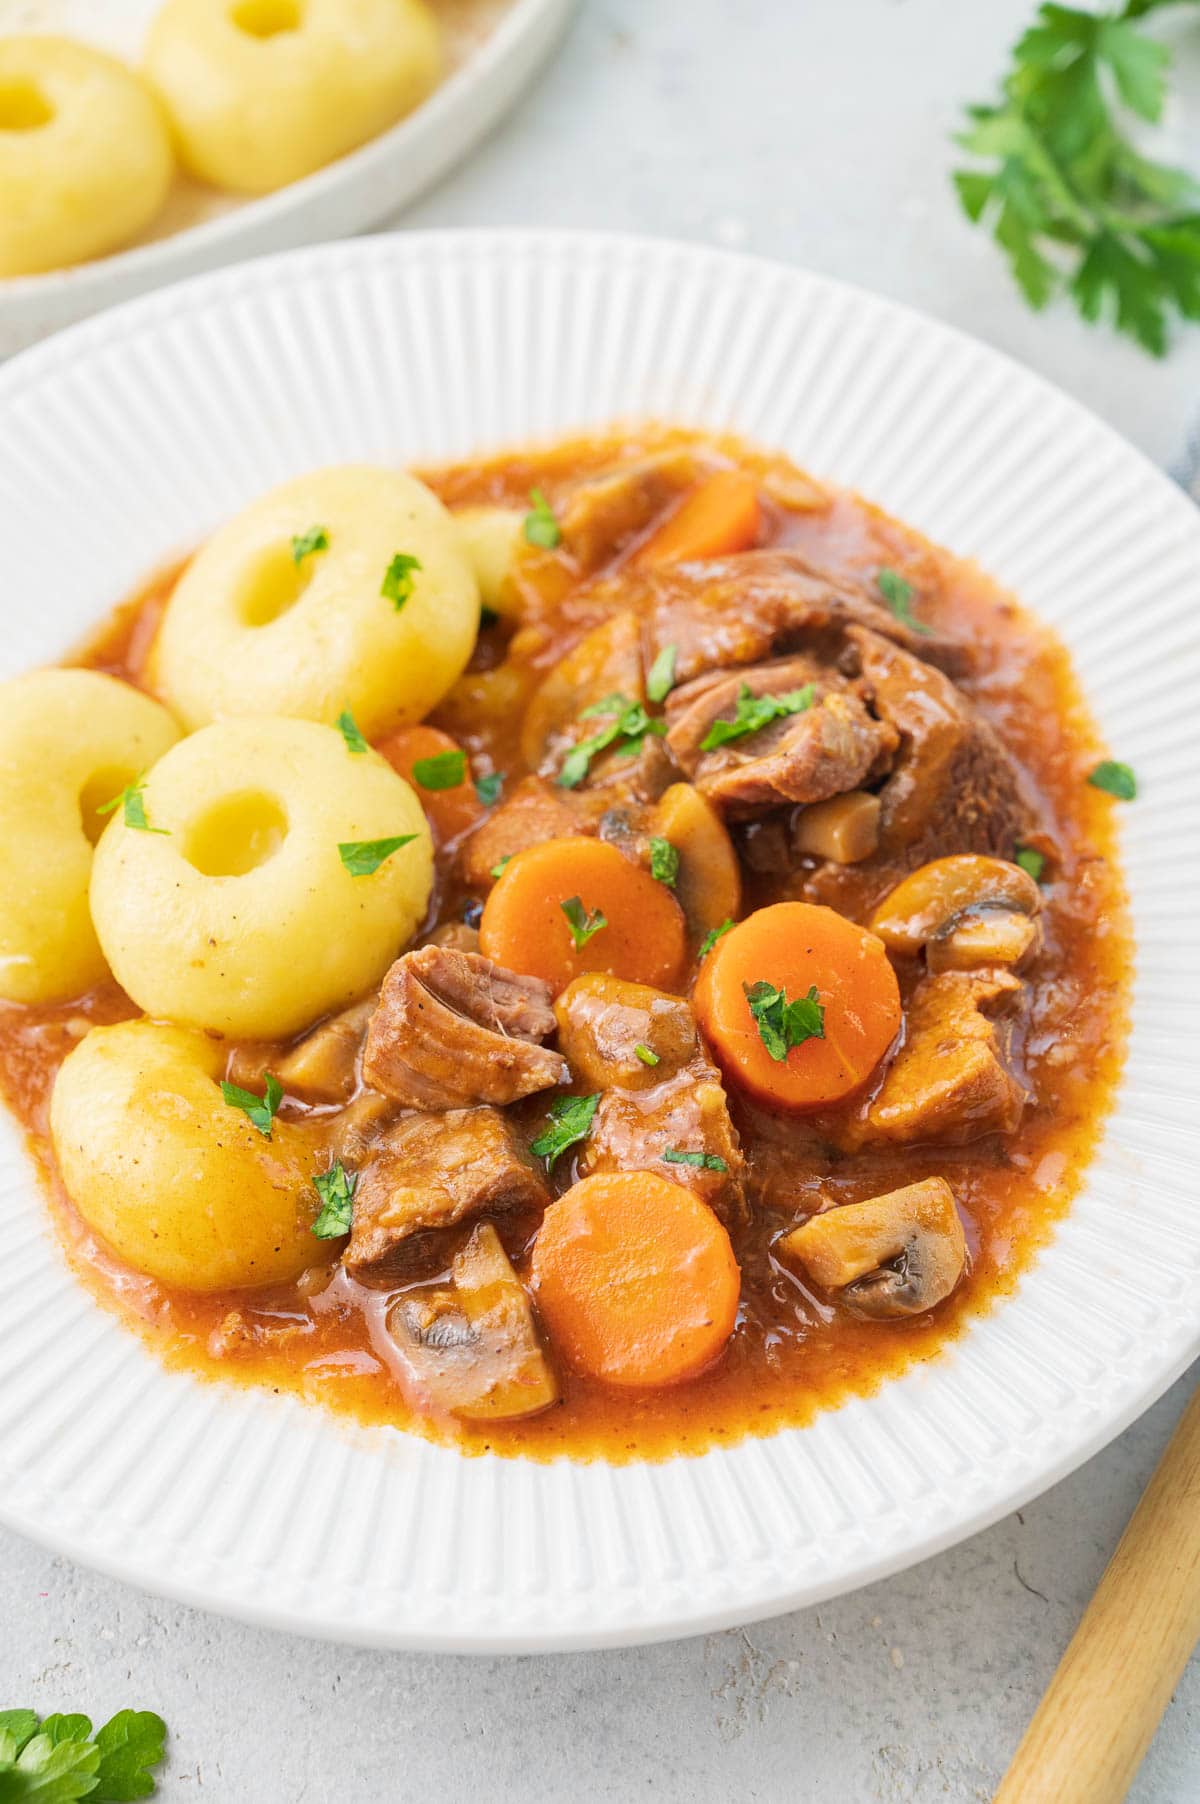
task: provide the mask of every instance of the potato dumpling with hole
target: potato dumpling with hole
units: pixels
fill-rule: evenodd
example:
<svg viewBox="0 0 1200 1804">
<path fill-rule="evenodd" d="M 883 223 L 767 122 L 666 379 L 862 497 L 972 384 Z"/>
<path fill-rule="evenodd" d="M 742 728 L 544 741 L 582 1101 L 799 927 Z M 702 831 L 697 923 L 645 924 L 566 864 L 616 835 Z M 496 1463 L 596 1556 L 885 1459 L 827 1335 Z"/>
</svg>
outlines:
<svg viewBox="0 0 1200 1804">
<path fill-rule="evenodd" d="M 352 753 L 337 730 L 304 721 L 264 718 L 218 722 L 179 743 L 149 774 L 141 794 L 149 832 L 115 817 L 96 848 L 90 903 L 99 941 L 121 986 L 147 1014 L 191 1027 L 247 1039 L 285 1039 L 317 1018 L 355 1001 L 376 983 L 424 917 L 432 883 L 432 844 L 428 826 L 413 790 L 376 752 Z M 369 852 L 338 851 L 367 844 Z"/>
<path fill-rule="evenodd" d="M 0 687 L 0 998 L 23 1004 L 45 1002 L 85 992 L 108 974 L 91 919 L 88 898 L 94 846 L 106 823 L 99 811 L 178 740 L 179 730 L 164 706 L 116 678 L 82 669 L 45 669 L 23 674 Z"/>
<path fill-rule="evenodd" d="M 310 1228 L 318 1206 L 311 1175 L 327 1163 L 303 1128 L 276 1118 L 267 1140 L 242 1112 L 225 1104 L 220 1087 L 225 1051 L 208 1037 L 168 1025 L 137 1020 L 95 1028 L 71 1051 L 57 1075 L 51 1101 L 51 1130 L 55 1153 L 66 1191 L 87 1224 L 131 1266 L 160 1282 L 202 1292 L 292 1280 L 315 1258 Z"/>
<path fill-rule="evenodd" d="M 173 120 L 181 159 L 192 174 L 223 188 L 262 194 L 305 176 L 378 135 L 416 107 L 435 86 L 442 67 L 438 24 L 424 0 L 166 0 L 150 26 L 144 64 Z"/>
<path fill-rule="evenodd" d="M 53 36 L 17 36 L 0 39 L 0 277 L 38 274 L 104 255 L 127 243 L 151 221 L 165 201 L 174 169 L 168 128 L 151 91 L 118 61 L 94 48 Z"/>
<path fill-rule="evenodd" d="M 403 472 L 368 466 L 346 466 L 306 474 L 264 495 L 216 533 L 189 564 L 170 597 L 151 658 L 152 683 L 191 729 L 229 715 L 290 715 L 330 723 L 348 706 L 364 735 L 377 739 L 401 723 L 418 720 L 441 699 L 467 665 L 478 629 L 479 599 L 475 578 L 449 513 L 425 485 Z"/>
</svg>

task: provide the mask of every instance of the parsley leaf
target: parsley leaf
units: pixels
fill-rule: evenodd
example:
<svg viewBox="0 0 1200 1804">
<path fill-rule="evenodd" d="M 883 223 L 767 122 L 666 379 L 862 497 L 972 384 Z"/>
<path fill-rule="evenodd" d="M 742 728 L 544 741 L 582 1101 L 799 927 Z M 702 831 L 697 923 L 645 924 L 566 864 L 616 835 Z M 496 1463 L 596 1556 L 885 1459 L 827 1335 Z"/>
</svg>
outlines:
<svg viewBox="0 0 1200 1804">
<path fill-rule="evenodd" d="M 561 910 L 566 917 L 575 949 L 580 951 L 595 934 L 608 925 L 606 917 L 599 909 L 587 914 L 580 898 L 576 896 L 560 903 Z"/>
<path fill-rule="evenodd" d="M 548 1169 L 552 1169 L 556 1161 L 567 1149 L 585 1138 L 589 1132 L 601 1095 L 596 1093 L 588 1096 L 559 1098 L 550 1105 L 546 1130 L 531 1143 L 531 1152 L 546 1160 Z"/>
<path fill-rule="evenodd" d="M 698 1151 L 694 1152 L 668 1148 L 661 1155 L 664 1162 L 689 1166 L 723 1173 L 728 1171 L 727 1161 L 717 1155 Z"/>
<path fill-rule="evenodd" d="M 928 636 L 933 631 L 928 625 L 916 619 L 912 612 L 911 605 L 914 589 L 907 580 L 892 568 L 884 567 L 878 570 L 876 577 L 877 586 L 890 611 L 897 620 L 919 634 Z"/>
<path fill-rule="evenodd" d="M 708 751 L 757 732 L 775 720 L 806 711 L 812 707 L 815 697 L 815 687 L 811 682 L 798 689 L 779 696 L 756 696 L 746 683 L 740 686 L 734 719 L 717 718 L 711 725 L 700 743 L 700 750 Z"/>
<path fill-rule="evenodd" d="M 454 749 L 415 761 L 412 767 L 413 777 L 419 786 L 429 791 L 443 791 L 462 785 L 466 776 L 466 753 L 461 749 Z"/>
<path fill-rule="evenodd" d="M 494 879 L 498 879 L 501 875 L 507 865 L 511 861 L 514 854 L 509 854 L 501 858 L 495 865 L 491 867 L 490 874 Z"/>
<path fill-rule="evenodd" d="M 39 1733 L 49 1736 L 52 1742 L 57 1743 L 64 1740 L 86 1741 L 91 1739 L 93 1734 L 93 1726 L 90 1718 L 80 1713 L 65 1714 L 55 1713 L 45 1717 L 40 1726 Z"/>
<path fill-rule="evenodd" d="M 156 834 L 167 836 L 169 830 L 150 826 L 147 818 L 143 793 L 145 773 L 142 773 L 116 796 L 96 809 L 97 815 L 104 816 L 115 811 L 120 806 L 123 812 L 124 823 L 127 827 Z"/>
<path fill-rule="evenodd" d="M 562 535 L 557 519 L 542 490 L 535 487 L 530 492 L 531 510 L 524 519 L 523 534 L 527 543 L 543 549 L 552 550 L 560 544 Z"/>
<path fill-rule="evenodd" d="M 1162 118 L 1170 52 L 1136 24 L 1160 0 L 1126 0 L 1124 5 L 1094 12 L 1053 2 L 1040 6 L 1034 25 L 1017 41 L 998 103 L 971 107 L 960 144 L 985 166 L 957 171 L 953 181 L 969 220 L 991 231 L 1029 305 L 1041 309 L 1058 293 L 1068 291 L 1085 320 L 1109 319 L 1155 357 L 1166 350 L 1169 317 L 1200 318 L 1200 214 L 1196 213 L 1197 185 L 1187 173 L 1142 155 L 1129 128 L 1131 121 L 1154 124 Z"/>
<path fill-rule="evenodd" d="M 1015 862 L 1036 882 L 1040 882 L 1046 863 L 1046 855 L 1032 847 L 1020 846 L 1016 849 Z"/>
<path fill-rule="evenodd" d="M 166 1726 L 161 1717 L 150 1711 L 122 1710 L 96 1732 L 95 1743 L 100 1752 L 98 1783 L 94 1796 L 95 1804 L 105 1801 L 118 1804 L 152 1795 L 157 1788 L 149 1770 L 163 1760 Z"/>
<path fill-rule="evenodd" d="M 474 782 L 475 792 L 480 802 L 485 806 L 490 807 L 498 800 L 502 790 L 505 774 L 501 772 L 494 772 L 477 777 Z"/>
<path fill-rule="evenodd" d="M 727 917 L 719 926 L 710 930 L 701 943 L 697 955 L 698 961 L 702 961 L 721 938 L 733 928 L 734 924 L 733 920 Z"/>
<path fill-rule="evenodd" d="M 37 1732 L 17 1752 L 14 1738 L 0 1733 L 0 1800 L 8 1804 L 68 1804 L 85 1797 L 99 1798 L 96 1777 L 100 1763 L 100 1752 L 91 1740 L 67 1740 L 56 1742 L 48 1735 Z"/>
<path fill-rule="evenodd" d="M 824 1007 L 819 1001 L 816 985 L 812 986 L 804 997 L 788 1002 L 785 989 L 760 981 L 752 985 L 743 984 L 743 991 L 763 1044 L 773 1062 L 783 1062 L 791 1049 L 813 1038 L 824 1039 Z"/>
<path fill-rule="evenodd" d="M 347 709 L 339 715 L 335 724 L 341 733 L 350 753 L 361 754 L 369 750 L 368 743 L 355 722 L 351 712 Z"/>
<path fill-rule="evenodd" d="M 656 1067 L 660 1062 L 660 1057 L 647 1045 L 643 1042 L 635 1043 L 634 1052 L 639 1061 L 648 1067 Z"/>
<path fill-rule="evenodd" d="M 339 1159 L 325 1172 L 313 1175 L 312 1181 L 323 1206 L 312 1225 L 311 1231 L 317 1238 L 326 1239 L 338 1238 L 350 1232 L 352 1223 L 353 1199 L 358 1180 L 358 1172 L 347 1172 Z"/>
<path fill-rule="evenodd" d="M 0 1711 L 0 1735 L 12 1737 L 13 1759 L 37 1731 L 39 1724 L 37 1713 L 31 1709 L 16 1708 Z"/>
<path fill-rule="evenodd" d="M 266 1138 L 271 1139 L 273 1121 L 283 1097 L 283 1089 L 278 1079 L 264 1070 L 265 1095 L 261 1097 L 227 1081 L 221 1083 L 222 1096 L 226 1105 L 244 1112 L 253 1126 Z"/>
<path fill-rule="evenodd" d="M 327 530 L 324 526 L 312 526 L 303 534 L 293 536 L 291 540 L 291 548 L 293 560 L 296 566 L 300 566 L 305 558 L 317 552 L 327 550 L 330 542 Z"/>
<path fill-rule="evenodd" d="M 607 714 L 614 716 L 609 723 L 595 734 L 578 742 L 566 756 L 556 781 L 560 787 L 576 788 L 587 776 L 593 757 L 612 746 L 621 755 L 633 755 L 641 749 L 646 735 L 663 736 L 666 731 L 666 721 L 650 718 L 643 704 L 614 693 L 581 712 L 580 719 Z"/>
<path fill-rule="evenodd" d="M 669 840 L 659 837 L 651 837 L 649 841 L 651 876 L 672 888 L 676 886 L 680 864 L 680 855 L 678 850 Z"/>
<path fill-rule="evenodd" d="M 337 849 L 343 865 L 352 878 L 374 874 L 393 853 L 417 838 L 416 834 L 405 834 L 391 837 L 359 842 L 339 842 Z"/>
<path fill-rule="evenodd" d="M 93 1734 L 90 1718 L 80 1713 L 48 1715 L 41 1724 L 32 1710 L 0 1711 L 0 1801 L 11 1804 L 72 1804 L 85 1797 L 93 1804 L 122 1804 L 153 1795 L 157 1786 L 150 1770 L 163 1759 L 166 1728 L 161 1718 L 152 1712 L 123 1710 Z"/>
<path fill-rule="evenodd" d="M 677 647 L 673 642 L 664 646 L 655 659 L 647 675 L 646 684 L 646 692 L 649 700 L 656 703 L 662 703 L 675 685 L 675 673 L 677 658 Z"/>
<path fill-rule="evenodd" d="M 1089 773 L 1087 780 L 1090 785 L 1122 800 L 1133 800 L 1137 794 L 1137 782 L 1134 772 L 1128 764 L 1110 760 L 1103 760 Z"/>
<path fill-rule="evenodd" d="M 383 597 L 393 602 L 396 610 L 400 611 L 411 596 L 413 587 L 413 573 L 424 568 L 418 558 L 402 552 L 397 552 L 389 564 L 383 578 L 380 592 Z"/>
</svg>

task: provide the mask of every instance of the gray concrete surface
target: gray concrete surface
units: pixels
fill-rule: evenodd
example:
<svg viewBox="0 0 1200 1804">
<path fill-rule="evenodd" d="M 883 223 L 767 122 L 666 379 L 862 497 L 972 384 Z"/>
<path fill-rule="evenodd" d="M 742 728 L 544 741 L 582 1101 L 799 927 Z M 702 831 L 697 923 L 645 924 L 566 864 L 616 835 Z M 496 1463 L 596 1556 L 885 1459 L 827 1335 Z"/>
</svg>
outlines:
<svg viewBox="0 0 1200 1804">
<path fill-rule="evenodd" d="M 677 1645 L 595 1655 L 481 1661 L 349 1651 L 247 1628 L 136 1594 L 8 1535 L 0 1535 L 0 1703 L 107 1712 L 131 1702 L 160 1710 L 173 1732 L 163 1796 L 173 1803 L 198 1796 L 241 1804 L 375 1804 L 387 1800 L 664 1800 L 711 1804 L 735 1797 L 772 1804 L 919 1804 L 987 1800 L 1190 1390 L 1186 1379 L 1115 1445 L 1017 1516 L 915 1570 L 808 1613 Z M 1033 0 L 587 0 L 569 41 L 529 102 L 466 167 L 407 215 L 418 225 L 541 222 L 659 232 L 739 246 L 808 264 L 900 297 L 976 332 L 1074 391 L 1161 462 L 1174 457 L 1200 401 L 1200 329 L 1159 366 L 1061 310 L 1036 319 L 1022 308 L 990 247 L 959 218 L 945 186 L 959 102 L 985 95 Z M 1192 1664 L 1132 1795 L 1136 1804 L 1189 1804 L 1200 1797 L 1200 1666 Z M 1200 166 L 1200 87 L 1189 50 L 1186 88 L 1195 103 L 1169 120 L 1174 155 Z"/>
</svg>

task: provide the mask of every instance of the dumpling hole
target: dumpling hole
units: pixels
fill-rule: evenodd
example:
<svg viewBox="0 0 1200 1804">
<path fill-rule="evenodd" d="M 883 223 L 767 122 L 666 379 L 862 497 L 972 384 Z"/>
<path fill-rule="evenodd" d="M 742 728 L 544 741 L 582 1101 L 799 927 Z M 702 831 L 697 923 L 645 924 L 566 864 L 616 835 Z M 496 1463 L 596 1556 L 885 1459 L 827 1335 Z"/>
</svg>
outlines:
<svg viewBox="0 0 1200 1804">
<path fill-rule="evenodd" d="M 239 0 L 232 10 L 232 21 L 238 29 L 255 38 L 268 39 L 284 33 L 297 30 L 301 22 L 301 7 L 298 0 Z"/>
<path fill-rule="evenodd" d="M 106 825 L 116 811 L 111 809 L 101 815 L 100 810 L 117 798 L 135 776 L 135 772 L 126 768 L 108 767 L 94 772 L 87 780 L 80 791 L 79 804 L 82 830 L 91 844 L 96 845 Z"/>
<path fill-rule="evenodd" d="M 202 874 L 215 877 L 243 875 L 263 865 L 280 849 L 288 830 L 287 816 L 278 801 L 262 792 L 244 792 L 218 800 L 192 823 L 183 846 L 183 857 Z"/>
<path fill-rule="evenodd" d="M 296 605 L 306 590 L 318 560 L 308 556 L 297 565 L 289 545 L 270 548 L 262 554 L 247 575 L 238 598 L 237 610 L 242 623 L 250 627 L 265 626 L 278 619 Z"/>
<path fill-rule="evenodd" d="M 0 82 L 0 131 L 27 132 L 36 130 L 50 123 L 54 116 L 54 110 L 41 88 L 27 78 Z"/>
</svg>

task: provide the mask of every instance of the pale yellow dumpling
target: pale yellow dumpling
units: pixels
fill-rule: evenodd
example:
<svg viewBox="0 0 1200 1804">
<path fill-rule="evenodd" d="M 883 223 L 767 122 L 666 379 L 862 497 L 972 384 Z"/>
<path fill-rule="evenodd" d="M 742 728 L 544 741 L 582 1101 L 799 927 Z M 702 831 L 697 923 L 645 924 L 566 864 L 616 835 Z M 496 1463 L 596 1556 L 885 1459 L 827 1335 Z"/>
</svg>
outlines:
<svg viewBox="0 0 1200 1804">
<path fill-rule="evenodd" d="M 471 564 L 448 511 L 424 484 L 400 471 L 373 466 L 344 466 L 309 473 L 267 493 L 218 530 L 187 567 L 168 603 L 150 663 L 153 684 L 187 725 L 193 728 L 225 716 L 251 714 L 292 715 L 331 724 L 348 707 L 364 735 L 376 739 L 400 723 L 418 720 L 440 700 L 466 667 L 479 627 L 479 592 Z"/>
<path fill-rule="evenodd" d="M 179 730 L 166 709 L 139 691 L 107 675 L 79 669 L 47 669 L 28 673 L 0 685 L 0 988 L 0 998 L 23 1003 L 44 1002 L 84 992 L 107 976 L 107 968 L 89 915 L 88 894 L 94 843 L 106 823 L 99 811 L 176 742 Z"/>
<path fill-rule="evenodd" d="M 182 161 L 193 174 L 222 188 L 262 194 L 304 177 L 374 137 L 409 113 L 434 88 L 441 71 L 440 35 L 435 18 L 424 0 L 166 0 L 150 26 L 144 64 L 172 119 Z"/>
<path fill-rule="evenodd" d="M 276 1119 L 268 1141 L 242 1112 L 225 1104 L 219 1084 L 226 1052 L 206 1036 L 144 1020 L 94 1028 L 69 1055 L 58 1072 L 51 1102 L 51 1129 L 56 1160 L 68 1194 L 84 1219 L 130 1266 L 161 1282 L 202 1292 L 292 1280 L 313 1261 L 319 1246 L 310 1231 L 319 1203 L 311 1179 L 326 1161 L 301 1126 Z"/>
<path fill-rule="evenodd" d="M 180 742 L 149 774 L 141 796 L 150 833 L 114 817 L 97 847 L 91 881 L 91 909 L 100 943 L 121 986 L 148 1015 L 191 1027 L 248 1039 L 281 1039 L 368 992 L 414 933 L 425 912 L 432 883 L 432 848 L 429 827 L 413 790 L 378 753 L 352 753 L 338 730 L 304 721 L 264 718 L 219 722 Z M 351 874 L 338 846 L 407 839 L 361 876 Z"/>
<path fill-rule="evenodd" d="M 105 255 L 131 240 L 153 219 L 165 201 L 174 171 L 168 126 L 153 95 L 135 74 L 111 57 L 91 47 L 56 37 L 19 35 L 0 39 L 0 277 L 37 274 Z"/>
</svg>

